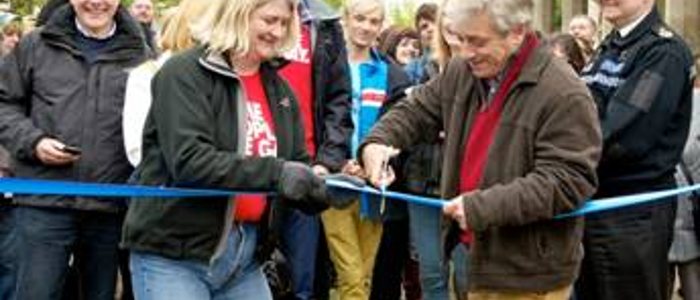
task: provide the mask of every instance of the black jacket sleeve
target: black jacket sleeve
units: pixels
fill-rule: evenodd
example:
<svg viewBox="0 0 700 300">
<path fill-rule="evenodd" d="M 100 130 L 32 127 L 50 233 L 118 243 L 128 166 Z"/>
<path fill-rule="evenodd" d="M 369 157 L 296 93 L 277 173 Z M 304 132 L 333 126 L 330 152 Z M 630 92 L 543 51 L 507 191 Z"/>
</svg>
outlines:
<svg viewBox="0 0 700 300">
<path fill-rule="evenodd" d="M 676 43 L 671 41 L 655 45 L 639 58 L 634 60 L 635 68 L 625 81 L 608 101 L 603 113 L 601 124 L 604 142 L 607 146 L 605 157 L 609 160 L 615 160 L 623 156 L 629 159 L 641 158 L 647 154 L 660 138 L 669 133 L 669 125 L 671 121 L 678 118 L 679 109 L 689 100 L 685 96 L 688 92 L 685 87 L 689 86 L 691 75 L 690 63 Z"/>
<path fill-rule="evenodd" d="M 321 164 L 333 171 L 337 171 L 344 165 L 350 154 L 350 140 L 354 129 L 351 117 L 351 90 L 346 50 L 341 28 L 337 21 L 329 21 L 319 24 L 319 37 L 315 51 L 322 51 L 326 65 L 321 64 L 318 71 L 313 72 L 316 77 L 314 81 L 318 86 L 314 87 L 314 91 L 319 94 L 314 96 L 316 101 L 322 102 L 320 119 L 315 119 L 316 126 L 322 126 L 322 130 L 315 130 L 316 134 L 323 135 L 316 138 L 318 147 L 315 159 L 315 164 Z M 314 112 L 317 116 L 319 112 Z"/>
<path fill-rule="evenodd" d="M 406 72 L 397 65 L 393 63 L 390 63 L 389 66 L 388 78 L 389 92 L 388 98 L 386 104 L 381 107 L 380 115 L 384 114 L 396 104 L 400 101 L 406 98 L 406 90 L 412 86 L 412 84 Z"/>
<path fill-rule="evenodd" d="M 190 57 L 176 57 L 170 59 L 155 76 L 152 84 L 153 102 L 144 134 L 144 149 L 148 142 L 157 142 L 159 147 L 171 180 L 177 185 L 252 190 L 267 190 L 276 189 L 282 163 L 281 159 L 273 157 L 247 157 L 233 149 L 225 149 L 216 139 L 217 132 L 221 130 L 235 130 L 244 135 L 241 120 L 233 120 L 224 125 L 229 128 L 223 128 L 216 115 L 217 106 L 212 104 L 222 99 L 212 99 L 212 91 L 225 89 L 230 93 L 226 100 L 237 99 L 238 87 L 233 83 L 217 87 L 213 78 L 201 75 L 197 68 L 197 63 Z M 157 136 L 148 138 L 152 133 Z"/>
<path fill-rule="evenodd" d="M 24 38 L 13 52 L 0 60 L 0 143 L 6 147 L 17 159 L 28 160 L 34 159 L 34 148 L 40 139 L 48 134 L 33 124 L 30 114 L 32 110 L 32 90 L 31 65 L 32 43 L 37 41 L 38 34 L 34 33 Z"/>
</svg>

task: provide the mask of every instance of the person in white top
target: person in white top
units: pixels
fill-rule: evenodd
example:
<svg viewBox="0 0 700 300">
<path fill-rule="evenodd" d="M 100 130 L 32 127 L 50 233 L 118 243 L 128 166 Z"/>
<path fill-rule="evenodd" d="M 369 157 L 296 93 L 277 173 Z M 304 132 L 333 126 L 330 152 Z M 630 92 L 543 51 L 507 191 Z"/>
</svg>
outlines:
<svg viewBox="0 0 700 300">
<path fill-rule="evenodd" d="M 173 54 L 190 48 L 195 45 L 190 32 L 190 24 L 205 11 L 207 1 L 182 0 L 178 6 L 171 11 L 165 12 L 161 35 L 160 46 L 164 51 L 157 60 L 150 60 L 131 71 L 127 83 L 124 106 L 122 124 L 124 139 L 124 146 L 129 162 L 135 167 L 140 163 L 141 159 L 142 136 L 147 114 L 150 109 L 152 97 L 150 87 L 151 80 L 159 69 Z"/>
</svg>

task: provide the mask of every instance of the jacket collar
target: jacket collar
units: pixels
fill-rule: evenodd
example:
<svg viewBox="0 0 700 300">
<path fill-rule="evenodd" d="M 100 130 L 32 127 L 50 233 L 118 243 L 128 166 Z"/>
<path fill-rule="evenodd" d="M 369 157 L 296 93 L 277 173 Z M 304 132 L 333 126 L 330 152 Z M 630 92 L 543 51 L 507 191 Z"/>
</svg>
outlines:
<svg viewBox="0 0 700 300">
<path fill-rule="evenodd" d="M 658 10 L 655 6 L 650 13 L 628 34 L 626 36 L 622 37 L 614 31 L 608 35 L 608 37 L 604 42 L 604 44 L 609 45 L 613 45 L 620 48 L 624 48 L 633 43 L 637 41 L 644 36 L 650 31 L 653 31 L 655 26 L 661 23 L 661 18 L 659 14 Z"/>
<path fill-rule="evenodd" d="M 208 51 L 202 46 L 200 46 L 202 55 L 199 59 L 199 63 L 205 68 L 217 74 L 232 78 L 238 78 L 238 76 L 231 68 L 224 57 L 224 53 L 217 53 Z"/>
<path fill-rule="evenodd" d="M 527 60 L 522 67 L 519 74 L 511 87 L 514 88 L 521 84 L 532 84 L 538 82 L 543 70 L 551 61 L 551 54 L 541 41 L 532 51 Z M 514 59 L 510 59 L 509 66 L 514 63 Z M 522 47 L 517 51 L 522 51 Z"/>
<path fill-rule="evenodd" d="M 144 55 L 147 51 L 139 27 L 124 8 L 120 6 L 115 15 L 116 31 L 105 51 L 108 55 L 107 59 L 127 59 Z M 75 24 L 76 15 L 71 5 L 63 5 L 53 14 L 46 24 L 41 30 L 41 37 L 45 39 L 48 43 L 64 48 L 74 53 L 80 53 L 79 47 L 75 39 L 76 35 L 81 34 Z"/>
<path fill-rule="evenodd" d="M 360 64 L 375 65 L 381 63 L 389 63 L 389 59 L 384 55 L 377 50 L 377 49 L 373 47 L 369 49 L 369 53 L 370 51 L 369 60 L 363 62 Z"/>
<path fill-rule="evenodd" d="M 225 58 L 225 53 L 217 53 L 206 50 L 205 46 L 199 46 L 201 55 L 200 54 L 199 63 L 206 69 L 223 76 L 239 79 L 239 76 L 231 68 Z M 278 70 L 289 62 L 280 58 L 263 62 L 260 67 L 261 72 L 263 68 L 270 68 L 274 70 Z"/>
<path fill-rule="evenodd" d="M 551 61 L 551 57 L 546 47 L 541 44 L 536 47 L 528 60 L 523 67 L 520 74 L 513 85 L 514 87 L 522 83 L 536 83 L 538 82 L 543 70 Z"/>
</svg>

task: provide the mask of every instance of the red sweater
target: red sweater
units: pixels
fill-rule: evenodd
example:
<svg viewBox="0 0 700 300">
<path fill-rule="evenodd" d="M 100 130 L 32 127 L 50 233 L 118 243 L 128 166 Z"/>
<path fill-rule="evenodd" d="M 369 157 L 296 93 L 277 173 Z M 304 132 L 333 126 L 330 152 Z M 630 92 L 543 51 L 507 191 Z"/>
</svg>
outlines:
<svg viewBox="0 0 700 300">
<path fill-rule="evenodd" d="M 477 113 L 470 129 L 469 135 L 460 169 L 460 194 L 469 192 L 478 189 L 488 157 L 488 151 L 499 123 L 504 102 L 508 95 L 508 93 L 530 55 L 533 49 L 537 46 L 538 42 L 535 36 L 528 36 L 526 37 L 524 42 L 514 61 L 506 71 L 505 76 L 498 89 L 491 103 L 484 109 Z M 469 229 L 460 236 L 463 243 L 471 243 L 473 240 L 473 234 Z"/>
</svg>

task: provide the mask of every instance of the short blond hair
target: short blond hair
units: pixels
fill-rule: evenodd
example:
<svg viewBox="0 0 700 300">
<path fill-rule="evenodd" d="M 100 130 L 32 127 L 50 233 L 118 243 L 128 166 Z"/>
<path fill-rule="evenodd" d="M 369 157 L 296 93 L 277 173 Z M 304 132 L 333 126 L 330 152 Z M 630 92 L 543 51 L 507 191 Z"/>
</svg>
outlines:
<svg viewBox="0 0 700 300">
<path fill-rule="evenodd" d="M 255 10 L 275 0 L 199 0 L 206 3 L 208 7 L 205 13 L 193 24 L 191 28 L 193 36 L 199 43 L 207 45 L 208 51 L 222 53 L 228 51 L 238 54 L 248 53 L 251 49 L 251 43 L 249 35 L 249 30 L 251 17 Z M 278 53 L 282 53 L 290 49 L 296 45 L 299 33 L 298 0 L 287 0 L 292 11 L 292 19 L 287 28 L 287 34 L 284 38 Z"/>
<path fill-rule="evenodd" d="M 203 0 L 182 0 L 177 7 L 171 8 L 163 13 L 162 22 L 163 26 L 161 35 L 160 44 L 162 49 L 171 51 L 175 53 L 190 48 L 196 44 L 193 38 L 192 32 L 190 28 L 193 22 L 203 15 L 206 11 L 208 7 L 209 1 Z"/>
<path fill-rule="evenodd" d="M 384 9 L 384 5 L 382 1 L 378 0 L 346 0 L 343 9 L 343 18 L 347 20 L 352 13 L 360 13 L 362 14 L 371 12 L 377 9 L 381 11 L 382 15 L 382 21 L 384 21 L 386 17 L 386 13 Z"/>
</svg>

